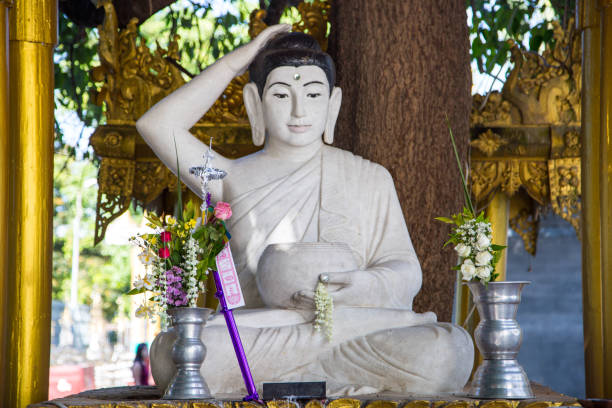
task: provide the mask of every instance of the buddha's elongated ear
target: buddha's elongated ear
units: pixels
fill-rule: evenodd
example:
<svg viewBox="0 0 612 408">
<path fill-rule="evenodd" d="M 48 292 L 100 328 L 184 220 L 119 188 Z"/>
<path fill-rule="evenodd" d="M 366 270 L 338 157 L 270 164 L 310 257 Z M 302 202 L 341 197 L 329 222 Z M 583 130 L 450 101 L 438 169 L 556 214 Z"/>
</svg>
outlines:
<svg viewBox="0 0 612 408">
<path fill-rule="evenodd" d="M 332 144 L 334 139 L 334 131 L 339 112 L 341 106 L 342 96 L 342 92 L 340 88 L 334 87 L 330 97 L 328 108 L 327 117 L 323 138 L 324 142 L 328 144 Z"/>
<path fill-rule="evenodd" d="M 254 145 L 259 146 L 263 145 L 265 138 L 265 124 L 263 114 L 262 104 L 256 83 L 250 82 L 243 87 L 243 100 L 250 123 L 252 131 L 252 138 Z"/>
</svg>

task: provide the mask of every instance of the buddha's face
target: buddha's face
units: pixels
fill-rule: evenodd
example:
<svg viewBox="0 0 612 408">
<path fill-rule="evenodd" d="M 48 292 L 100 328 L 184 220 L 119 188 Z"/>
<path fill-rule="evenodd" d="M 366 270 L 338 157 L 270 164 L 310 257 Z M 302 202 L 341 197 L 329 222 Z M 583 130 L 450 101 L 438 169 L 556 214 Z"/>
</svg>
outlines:
<svg viewBox="0 0 612 408">
<path fill-rule="evenodd" d="M 271 71 L 267 78 L 262 97 L 262 108 L 265 127 L 270 139 L 292 146 L 306 146 L 315 143 L 322 143 L 322 135 L 325 129 L 330 103 L 330 91 L 327 78 L 323 70 L 316 66 L 309 65 L 296 67 L 288 66 L 278 67 Z"/>
</svg>

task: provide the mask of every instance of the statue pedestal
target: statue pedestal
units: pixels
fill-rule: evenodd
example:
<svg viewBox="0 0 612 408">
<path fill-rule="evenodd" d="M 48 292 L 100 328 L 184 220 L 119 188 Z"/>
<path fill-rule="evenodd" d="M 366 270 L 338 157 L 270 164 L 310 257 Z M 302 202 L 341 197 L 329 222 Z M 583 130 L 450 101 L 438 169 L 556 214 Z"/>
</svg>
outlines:
<svg viewBox="0 0 612 408">
<path fill-rule="evenodd" d="M 535 398 L 527 400 L 484 400 L 472 399 L 453 394 L 427 396 L 412 394 L 408 395 L 386 394 L 377 394 L 354 397 L 335 398 L 322 401 L 316 400 L 297 402 L 282 400 L 270 401 L 266 403 L 266 408 L 452 408 L 540 408 L 566 406 L 580 406 L 575 398 L 557 393 L 536 383 L 531 383 Z M 57 400 L 30 405 L 29 408 L 55 408 L 59 406 L 93 408 L 247 408 L 260 408 L 259 404 L 241 401 L 242 396 L 217 395 L 214 401 L 175 401 L 161 400 L 161 392 L 156 386 L 132 386 L 100 389 L 87 391 Z"/>
</svg>

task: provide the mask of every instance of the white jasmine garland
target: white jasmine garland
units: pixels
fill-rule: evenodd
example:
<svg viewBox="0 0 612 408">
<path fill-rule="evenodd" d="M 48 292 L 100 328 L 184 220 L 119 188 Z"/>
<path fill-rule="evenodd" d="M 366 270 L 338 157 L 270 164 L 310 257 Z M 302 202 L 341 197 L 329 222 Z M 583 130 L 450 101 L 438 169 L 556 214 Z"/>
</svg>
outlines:
<svg viewBox="0 0 612 408">
<path fill-rule="evenodd" d="M 478 252 L 475 258 L 476 264 L 478 266 L 484 266 L 489 265 L 493 258 L 493 255 L 488 251 L 480 251 L 482 252 Z"/>
<path fill-rule="evenodd" d="M 186 273 L 186 277 L 185 281 L 186 285 L 186 292 L 190 307 L 196 307 L 199 290 L 200 289 L 196 278 L 197 276 L 197 262 L 198 264 L 197 255 L 198 251 L 196 242 L 190 234 L 186 244 L 186 253 L 184 269 Z"/>
<path fill-rule="evenodd" d="M 168 287 L 166 278 L 165 269 L 165 263 L 161 258 L 157 265 L 157 279 L 159 280 L 161 293 L 156 296 L 156 300 L 159 308 L 158 313 L 161 320 L 162 330 L 166 328 L 169 320 L 169 316 L 167 314 L 168 305 L 166 296 Z"/>
<path fill-rule="evenodd" d="M 314 328 L 317 332 L 324 328 L 326 337 L 331 340 L 333 333 L 333 300 L 327 290 L 327 286 L 325 283 L 319 282 L 316 288 L 314 297 L 315 307 L 315 315 Z"/>
</svg>

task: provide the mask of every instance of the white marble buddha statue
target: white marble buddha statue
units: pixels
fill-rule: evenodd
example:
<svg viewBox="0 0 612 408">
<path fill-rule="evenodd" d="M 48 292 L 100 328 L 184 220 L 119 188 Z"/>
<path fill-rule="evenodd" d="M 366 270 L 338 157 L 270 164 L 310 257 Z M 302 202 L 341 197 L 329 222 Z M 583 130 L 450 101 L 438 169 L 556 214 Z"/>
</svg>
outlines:
<svg viewBox="0 0 612 408">
<path fill-rule="evenodd" d="M 229 201 L 234 212 L 229 224 L 232 248 L 247 306 L 235 311 L 235 317 L 256 384 L 285 381 L 326 381 L 329 395 L 395 392 L 441 393 L 461 390 L 469 378 L 473 362 L 473 345 L 468 333 L 453 324 L 436 322 L 435 313 L 413 313 L 411 304 L 421 285 L 421 269 L 410 239 L 391 176 L 382 166 L 331 146 L 341 102 L 341 89 L 334 87 L 335 73 L 332 60 L 308 34 L 286 33 L 288 26 L 282 25 L 270 27 L 246 45 L 221 58 L 195 78 L 154 106 L 136 123 L 139 132 L 167 167 L 176 172 L 175 139 L 182 170 L 201 164 L 208 147 L 188 132 L 191 127 L 206 113 L 234 77 L 249 68 L 251 82 L 244 87 L 244 101 L 256 146 L 264 144 L 263 150 L 233 161 L 215 154 L 214 165 L 227 171 L 228 177 L 214 185 L 213 200 Z M 208 351 L 201 371 L 213 394 L 244 392 L 244 384 L 222 315 L 216 314 L 204 328 L 203 339 Z M 334 303 L 332 339 L 313 329 L 315 285 L 318 279 L 325 280 Z M 169 351 L 175 334 L 161 332 L 151 348 L 152 372 L 157 384 L 164 388 L 174 373 Z M 195 192 L 200 194 L 200 179 L 181 170 L 181 179 Z"/>
</svg>

